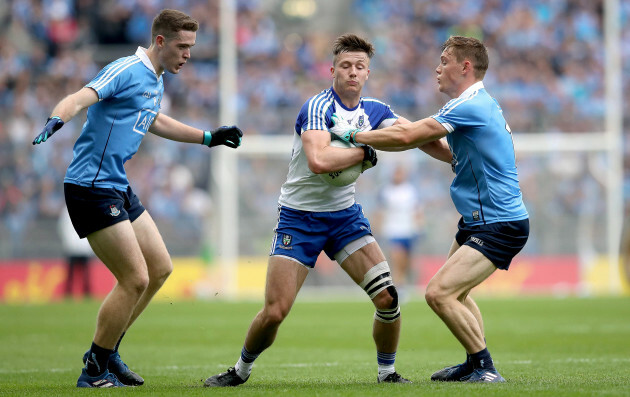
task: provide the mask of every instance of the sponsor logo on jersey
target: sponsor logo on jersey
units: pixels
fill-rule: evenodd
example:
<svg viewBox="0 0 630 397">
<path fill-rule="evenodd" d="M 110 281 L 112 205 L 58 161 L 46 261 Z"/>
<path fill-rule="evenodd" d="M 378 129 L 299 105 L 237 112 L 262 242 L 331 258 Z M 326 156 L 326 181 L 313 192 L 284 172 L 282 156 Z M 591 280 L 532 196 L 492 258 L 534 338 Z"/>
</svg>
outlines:
<svg viewBox="0 0 630 397">
<path fill-rule="evenodd" d="M 109 206 L 110 210 L 110 214 L 112 217 L 116 217 L 120 215 L 121 212 L 120 211 L 115 205 L 111 205 Z"/>
</svg>

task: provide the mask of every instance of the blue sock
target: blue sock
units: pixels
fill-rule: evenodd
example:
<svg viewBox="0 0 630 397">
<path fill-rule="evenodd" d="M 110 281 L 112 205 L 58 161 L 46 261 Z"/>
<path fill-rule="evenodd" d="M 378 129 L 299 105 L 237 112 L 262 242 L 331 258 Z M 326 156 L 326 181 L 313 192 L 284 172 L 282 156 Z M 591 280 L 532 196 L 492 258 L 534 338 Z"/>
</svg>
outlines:
<svg viewBox="0 0 630 397">
<path fill-rule="evenodd" d="M 97 345 L 93 342 L 89 351 L 85 366 L 86 373 L 90 376 L 97 376 L 103 374 L 107 369 L 107 364 L 109 357 L 113 352 L 113 350 L 103 348 Z"/>
<path fill-rule="evenodd" d="M 395 372 L 395 369 L 394 365 L 396 356 L 396 352 L 390 353 L 383 353 L 377 351 L 378 376 L 381 381 L 385 378 L 390 374 Z"/>
<path fill-rule="evenodd" d="M 484 369 L 491 370 L 495 371 L 496 370 L 493 364 L 493 361 L 489 352 L 487 348 L 484 349 L 476 353 L 470 355 L 472 363 L 474 369 Z"/>
<path fill-rule="evenodd" d="M 245 380 L 251 372 L 254 362 L 259 355 L 259 354 L 250 353 L 244 346 L 241 351 L 241 355 L 238 361 L 234 367 L 239 377 Z"/>
</svg>

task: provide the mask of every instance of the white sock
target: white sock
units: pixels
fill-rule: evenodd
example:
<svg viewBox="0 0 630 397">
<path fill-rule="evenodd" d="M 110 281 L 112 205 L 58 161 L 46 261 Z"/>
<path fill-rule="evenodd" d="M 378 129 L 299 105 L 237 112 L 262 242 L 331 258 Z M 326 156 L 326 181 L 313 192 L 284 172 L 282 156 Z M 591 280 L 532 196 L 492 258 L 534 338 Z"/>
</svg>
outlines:
<svg viewBox="0 0 630 397">
<path fill-rule="evenodd" d="M 249 363 L 244 362 L 240 357 L 237 363 L 236 363 L 234 367 L 237 374 L 240 378 L 244 380 L 247 379 L 251 372 L 254 363 L 253 362 Z"/>
<path fill-rule="evenodd" d="M 379 365 L 378 368 L 378 377 L 379 381 L 383 381 L 388 375 L 393 373 L 395 372 L 395 368 L 393 364 L 391 365 Z"/>
</svg>

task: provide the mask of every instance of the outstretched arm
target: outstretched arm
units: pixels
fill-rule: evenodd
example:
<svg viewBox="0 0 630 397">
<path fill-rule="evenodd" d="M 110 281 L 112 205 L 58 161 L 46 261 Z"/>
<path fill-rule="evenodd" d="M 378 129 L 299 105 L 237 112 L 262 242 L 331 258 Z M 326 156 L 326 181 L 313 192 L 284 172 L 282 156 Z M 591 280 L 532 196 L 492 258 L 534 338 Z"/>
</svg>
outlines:
<svg viewBox="0 0 630 397">
<path fill-rule="evenodd" d="M 430 117 L 406 124 L 397 124 L 380 130 L 368 131 L 358 131 L 348 137 L 352 143 L 353 141 L 370 145 L 378 149 L 398 147 L 414 148 L 439 139 L 447 135 L 448 131 L 436 120 Z"/>
<path fill-rule="evenodd" d="M 77 115 L 82 110 L 98 102 L 98 95 L 94 89 L 86 87 L 84 87 L 73 94 L 69 95 L 63 99 L 56 105 L 51 114 L 51 117 L 57 116 L 65 122 L 67 122 Z"/>
<path fill-rule="evenodd" d="M 223 126 L 211 131 L 206 131 L 192 127 L 161 113 L 160 112 L 148 130 L 154 134 L 164 138 L 176 141 L 190 143 L 199 143 L 211 147 L 219 145 L 224 145 L 233 148 L 240 146 L 243 133 L 237 126 Z"/>
<path fill-rule="evenodd" d="M 192 127 L 176 120 L 171 117 L 161 113 L 159 113 L 150 127 L 149 131 L 154 134 L 167 139 L 180 142 L 195 143 L 201 144 L 203 141 L 204 132 L 200 129 Z"/>
<path fill-rule="evenodd" d="M 447 163 L 451 163 L 452 159 L 452 154 L 448 145 L 445 139 L 441 139 L 426 143 L 417 147 L 423 151 L 427 154 L 436 159 L 443 161 Z M 408 147 L 389 147 L 387 148 L 378 148 L 386 151 L 401 151 L 409 149 Z M 399 117 L 395 123 L 393 124 L 394 126 L 402 124 L 409 124 L 412 122 L 403 117 Z"/>
<path fill-rule="evenodd" d="M 91 88 L 85 87 L 72 94 L 67 96 L 58 103 L 53 110 L 42 132 L 33 139 L 33 144 L 38 144 L 44 142 L 49 138 L 67 122 L 77 115 L 79 112 L 97 102 L 98 102 L 98 94 Z"/>
</svg>

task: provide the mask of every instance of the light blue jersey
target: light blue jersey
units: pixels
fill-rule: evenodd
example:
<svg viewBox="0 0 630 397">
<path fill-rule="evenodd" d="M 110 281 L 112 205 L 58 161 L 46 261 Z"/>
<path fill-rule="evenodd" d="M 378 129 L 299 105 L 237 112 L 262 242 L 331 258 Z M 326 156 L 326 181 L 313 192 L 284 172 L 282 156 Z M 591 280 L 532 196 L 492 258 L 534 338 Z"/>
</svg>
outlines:
<svg viewBox="0 0 630 397">
<path fill-rule="evenodd" d="M 503 116 L 502 110 L 494 98 L 489 95 L 481 82 L 477 82 L 467 89 L 457 98 L 451 100 L 436 114 L 431 116 L 448 130 L 447 140 L 454 157 L 456 175 L 450 187 L 451 197 L 458 211 L 467 225 L 474 225 L 523 220 L 529 217 L 523 202 L 515 162 L 515 155 L 511 131 Z"/>
<path fill-rule="evenodd" d="M 99 73 L 86 87 L 94 89 L 98 93 L 99 101 L 88 108 L 87 119 L 73 150 L 73 159 L 67 171 L 64 182 L 88 187 L 109 188 L 125 191 L 129 184 L 123 164 L 136 153 L 142 140 L 159 111 L 164 89 L 162 76 L 157 75 L 144 49 L 139 47 L 134 55 L 118 59 L 105 67 Z"/>
</svg>

